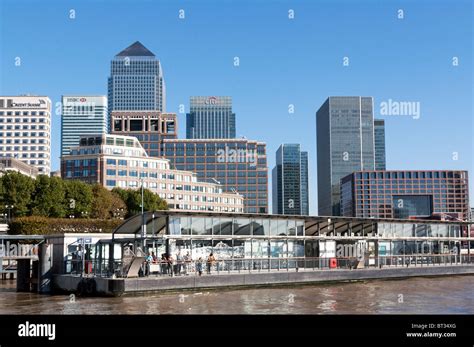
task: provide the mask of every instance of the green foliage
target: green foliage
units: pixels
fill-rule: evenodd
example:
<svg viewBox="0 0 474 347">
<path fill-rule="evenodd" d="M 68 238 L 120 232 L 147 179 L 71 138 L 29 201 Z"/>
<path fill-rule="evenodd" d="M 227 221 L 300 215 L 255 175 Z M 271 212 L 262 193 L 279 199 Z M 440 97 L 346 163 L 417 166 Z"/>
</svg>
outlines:
<svg viewBox="0 0 474 347">
<path fill-rule="evenodd" d="M 30 213 L 30 206 L 35 186 L 35 180 L 25 175 L 15 172 L 7 172 L 1 177 L 2 195 L 2 208 L 4 209 L 6 204 L 15 206 L 11 211 L 12 215 L 19 216 L 24 216 Z"/>
<path fill-rule="evenodd" d="M 136 214 L 141 213 L 141 190 L 115 188 L 112 192 L 98 184 L 92 185 L 76 180 L 63 180 L 58 177 L 51 177 L 44 175 L 39 175 L 36 180 L 16 172 L 6 172 L 0 179 L 0 213 L 6 213 L 5 205 L 13 205 L 14 207 L 11 211 L 11 217 L 16 218 L 26 216 L 33 216 L 37 217 L 28 221 L 28 226 L 22 226 L 20 221 L 13 226 L 24 232 L 41 232 L 45 226 L 41 217 L 60 218 L 75 217 L 64 220 L 60 219 L 62 225 L 69 225 L 76 220 L 85 218 L 102 219 L 114 219 L 119 220 Z M 168 209 L 167 203 L 156 194 L 144 188 L 144 209 L 147 211 L 164 210 Z M 53 227 L 49 222 L 47 228 Z"/>
<path fill-rule="evenodd" d="M 56 217 L 64 217 L 65 213 L 65 194 L 64 181 L 58 177 L 50 177 L 45 175 L 41 175 L 36 178 L 34 191 L 32 196 L 31 211 L 32 215 Z"/>
<path fill-rule="evenodd" d="M 97 184 L 92 187 L 93 197 L 91 217 L 94 218 L 104 219 L 115 218 L 124 218 L 127 213 L 127 206 L 118 194 L 110 191 L 99 184 Z"/>
<path fill-rule="evenodd" d="M 115 193 L 125 202 L 128 212 L 127 216 L 129 217 L 139 213 L 141 213 L 141 190 L 115 188 L 111 191 Z M 144 189 L 144 211 L 168 210 L 168 206 L 165 200 L 161 198 L 156 194 L 147 189 Z"/>
<path fill-rule="evenodd" d="M 65 195 L 66 203 L 66 215 L 72 214 L 76 217 L 82 217 L 90 215 L 92 209 L 93 197 L 92 186 L 84 182 L 76 180 L 65 180 L 65 185 L 66 197 Z"/>
<path fill-rule="evenodd" d="M 48 224 L 49 218 L 41 216 L 32 216 L 28 217 L 20 217 L 16 218 L 9 223 L 9 228 L 8 233 L 14 235 L 22 234 L 23 235 L 35 235 L 48 234 Z"/>
<path fill-rule="evenodd" d="M 25 235 L 37 235 L 71 233 L 110 233 L 124 221 L 117 219 L 100 220 L 98 219 L 81 219 L 59 218 L 50 218 L 39 216 L 30 216 L 28 217 L 20 217 L 15 219 L 9 223 L 9 234 L 16 235 L 20 234 Z"/>
</svg>

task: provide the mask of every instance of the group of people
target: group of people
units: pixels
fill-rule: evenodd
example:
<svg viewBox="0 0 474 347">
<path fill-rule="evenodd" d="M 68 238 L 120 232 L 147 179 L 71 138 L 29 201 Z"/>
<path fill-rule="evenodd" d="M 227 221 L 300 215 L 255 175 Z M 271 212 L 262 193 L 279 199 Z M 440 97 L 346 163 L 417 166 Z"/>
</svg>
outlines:
<svg viewBox="0 0 474 347">
<path fill-rule="evenodd" d="M 144 275 L 147 276 L 150 274 L 150 264 L 160 264 L 160 271 L 161 275 L 178 276 L 182 274 L 186 276 L 189 275 L 193 261 L 189 252 L 184 255 L 178 250 L 174 259 L 170 253 L 162 253 L 160 261 L 154 252 L 153 251 L 147 255 L 144 262 Z M 211 274 L 212 268 L 216 262 L 216 260 L 212 252 L 211 252 L 206 260 L 206 266 L 207 274 Z M 201 277 L 203 270 L 203 266 L 204 260 L 200 257 L 194 262 L 196 275 L 197 274 Z"/>
</svg>

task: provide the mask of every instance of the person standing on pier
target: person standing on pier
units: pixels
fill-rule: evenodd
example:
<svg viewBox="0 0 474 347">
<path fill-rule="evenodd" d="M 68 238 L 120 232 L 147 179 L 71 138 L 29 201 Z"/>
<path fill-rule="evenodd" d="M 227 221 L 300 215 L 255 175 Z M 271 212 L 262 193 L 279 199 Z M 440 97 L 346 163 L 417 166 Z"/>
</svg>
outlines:
<svg viewBox="0 0 474 347">
<path fill-rule="evenodd" d="M 176 275 L 180 275 L 181 271 L 181 270 L 184 266 L 183 265 L 183 257 L 180 250 L 179 250 L 176 255 Z"/>
<path fill-rule="evenodd" d="M 215 257 L 214 257 L 212 252 L 211 252 L 208 257 L 207 260 L 207 272 L 210 276 L 211 272 L 211 269 L 214 264 L 215 260 Z"/>
<path fill-rule="evenodd" d="M 168 269 L 169 274 L 172 278 L 173 274 L 173 259 L 171 255 L 169 254 L 168 253 L 166 259 L 167 257 Z"/>
<path fill-rule="evenodd" d="M 191 258 L 189 252 L 187 252 L 183 259 L 184 261 L 183 269 L 184 271 L 184 275 L 188 275 L 188 267 L 191 261 Z"/>
<path fill-rule="evenodd" d="M 202 257 L 198 257 L 200 258 L 196 261 L 196 271 L 199 275 L 200 277 L 202 274 Z"/>
</svg>

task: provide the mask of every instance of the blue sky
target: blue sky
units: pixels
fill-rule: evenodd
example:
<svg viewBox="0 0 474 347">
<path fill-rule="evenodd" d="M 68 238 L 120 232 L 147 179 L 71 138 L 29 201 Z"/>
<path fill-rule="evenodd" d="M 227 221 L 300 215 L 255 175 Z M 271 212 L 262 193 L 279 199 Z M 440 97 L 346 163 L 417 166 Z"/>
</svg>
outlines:
<svg viewBox="0 0 474 347">
<path fill-rule="evenodd" d="M 161 60 L 167 87 L 167 112 L 178 112 L 180 103 L 188 108 L 190 95 L 231 95 L 237 119 L 237 135 L 266 142 L 270 170 L 274 166 L 276 150 L 281 143 L 298 142 L 309 152 L 310 168 L 310 213 L 317 214 L 315 112 L 329 95 L 358 95 L 374 97 L 375 117 L 380 115 L 380 103 L 387 100 L 420 102 L 421 112 L 419 120 L 409 116 L 385 116 L 388 169 L 466 169 L 473 175 L 473 74 L 472 70 L 473 12 L 471 1 L 397 1 L 393 0 L 339 1 L 217 1 L 166 1 L 124 0 L 94 1 L 2 0 L 0 7 L 0 95 L 32 94 L 47 95 L 56 103 L 62 94 L 106 94 L 110 62 L 114 55 L 138 39 Z M 53 118 L 52 139 L 52 169 L 59 169 L 60 116 L 55 114 Z M 179 114 L 179 137 L 185 137 L 185 114 Z M 289 9 L 294 9 L 294 19 L 287 18 Z M 398 9 L 404 10 L 404 19 L 398 19 Z M 21 57 L 21 66 L 15 66 L 15 57 Z M 240 58 L 240 66 L 234 67 L 234 57 Z M 349 57 L 349 66 L 343 66 L 343 57 Z M 287 107 L 294 104 L 295 113 L 290 114 Z M 453 57 L 457 57 L 460 65 L 452 66 Z M 68 18 L 72 8 L 75 12 L 76 19 Z M 181 8 L 186 16 L 183 20 L 178 17 Z M 471 197 L 474 198 L 474 180 L 471 186 Z M 458 159 L 453 161 L 453 152 L 457 152 Z"/>
</svg>

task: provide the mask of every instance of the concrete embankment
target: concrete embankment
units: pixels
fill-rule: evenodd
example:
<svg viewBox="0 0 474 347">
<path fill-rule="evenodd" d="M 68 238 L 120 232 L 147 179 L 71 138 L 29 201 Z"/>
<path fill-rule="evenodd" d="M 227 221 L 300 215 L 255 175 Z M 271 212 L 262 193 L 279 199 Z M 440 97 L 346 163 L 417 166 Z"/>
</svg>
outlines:
<svg viewBox="0 0 474 347">
<path fill-rule="evenodd" d="M 206 288 L 245 287 L 323 283 L 380 279 L 387 279 L 432 276 L 467 275 L 474 275 L 474 266 L 455 265 L 457 266 L 426 267 L 367 269 L 348 270 L 344 269 L 331 270 L 290 272 L 283 271 L 273 272 L 204 275 L 200 277 L 194 275 L 173 277 L 164 276 L 137 278 L 114 279 L 104 278 L 82 278 L 78 276 L 66 275 L 55 275 L 53 281 L 54 292 L 73 293 L 93 296 L 97 295 L 118 296 L 125 294 L 141 293 L 167 290 L 171 291 L 187 289 L 189 290 Z"/>
</svg>

